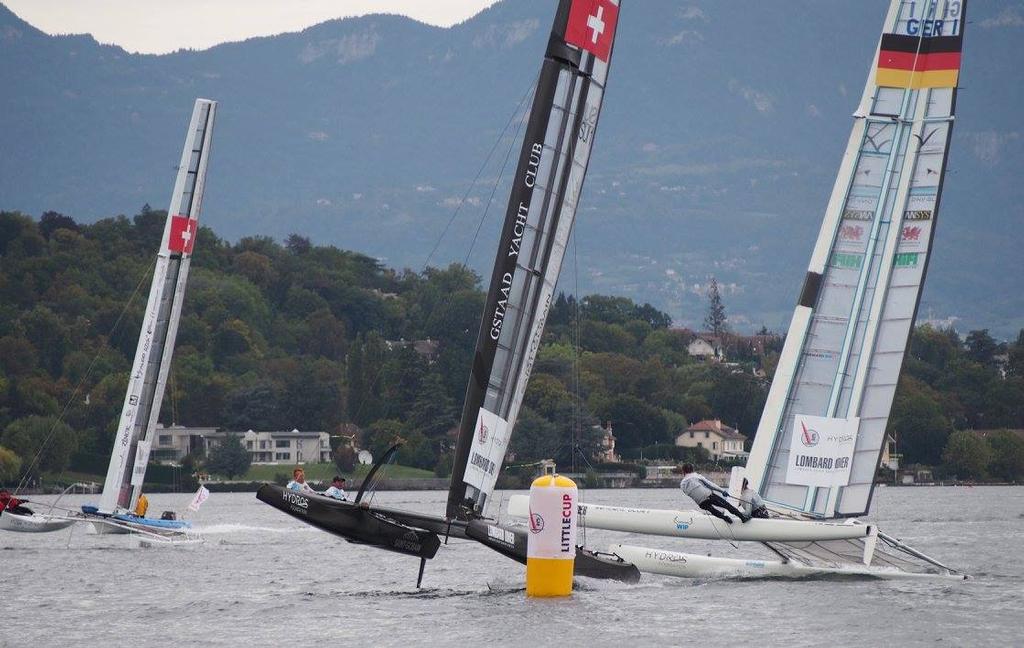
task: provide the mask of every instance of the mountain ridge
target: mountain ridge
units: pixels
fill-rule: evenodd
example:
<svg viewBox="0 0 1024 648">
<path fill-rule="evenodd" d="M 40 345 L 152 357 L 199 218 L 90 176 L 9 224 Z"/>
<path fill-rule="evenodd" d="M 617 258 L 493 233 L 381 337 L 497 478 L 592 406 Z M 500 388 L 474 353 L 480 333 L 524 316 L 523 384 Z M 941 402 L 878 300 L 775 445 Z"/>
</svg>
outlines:
<svg viewBox="0 0 1024 648">
<path fill-rule="evenodd" d="M 0 5 L 0 32 L 22 30 L 22 38 L 0 38 L 0 55 L 13 63 L 0 71 L 2 128 L 15 154 L 0 154 L 0 208 L 39 213 L 52 208 L 88 220 L 166 201 L 189 108 L 196 95 L 221 100 L 204 218 L 231 238 L 260 233 L 282 239 L 292 231 L 381 258 L 391 265 L 419 268 L 538 69 L 554 4 L 531 0 L 498 3 L 452 28 L 439 28 L 399 16 L 381 14 L 327 21 L 304 30 L 163 55 L 135 55 L 85 36 L 49 36 L 5 19 L 14 15 Z M 738 329 L 786 325 L 846 141 L 886 4 L 829 2 L 765 2 L 741 11 L 709 3 L 651 3 L 624 12 L 609 88 L 576 233 L 578 280 L 568 259 L 563 286 L 649 301 L 690 326 L 703 317 L 703 290 L 712 274 L 723 286 L 728 309 Z M 1024 192 L 1015 180 L 1024 162 L 1024 146 L 1011 109 L 1023 99 L 1013 2 L 994 2 L 979 7 L 965 38 L 964 75 L 942 213 L 920 316 L 972 327 L 987 326 L 1007 337 L 1024 325 L 1024 280 L 1004 271 L 1024 242 L 1019 229 Z M 506 135 L 432 262 L 463 261 L 482 217 L 510 138 Z M 508 185 L 501 182 L 468 260 L 478 270 L 488 267 Z"/>
</svg>

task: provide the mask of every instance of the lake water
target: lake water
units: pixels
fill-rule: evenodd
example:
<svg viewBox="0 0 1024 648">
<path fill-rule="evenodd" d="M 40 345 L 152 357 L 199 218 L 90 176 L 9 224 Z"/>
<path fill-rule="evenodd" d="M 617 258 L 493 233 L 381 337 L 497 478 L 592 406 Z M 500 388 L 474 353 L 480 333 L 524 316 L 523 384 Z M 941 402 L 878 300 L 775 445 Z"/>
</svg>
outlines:
<svg viewBox="0 0 1024 648">
<path fill-rule="evenodd" d="M 887 533 L 973 576 L 966 582 L 920 581 L 698 581 L 646 575 L 637 586 L 583 579 L 570 600 L 526 600 L 523 567 L 475 543 L 454 540 L 427 564 L 423 590 L 414 589 L 418 560 L 351 544 L 312 528 L 256 500 L 254 494 L 214 494 L 194 520 L 207 541 L 198 547 L 142 549 L 125 536 L 97 536 L 80 529 L 39 535 L 0 532 L 3 615 L 0 646 L 266 646 L 321 647 L 440 645 L 499 645 L 592 646 L 740 645 L 793 646 L 856 645 L 1000 646 L 1024 645 L 1024 488 L 877 488 L 872 519 Z M 602 550 L 617 542 L 733 557 L 766 556 L 755 544 L 736 550 L 726 544 L 588 530 L 587 545 Z M 685 498 L 675 490 L 587 490 L 583 502 L 680 508 Z M 443 510 L 443 492 L 379 492 L 374 501 L 378 504 L 436 513 Z M 151 511 L 185 507 L 189 495 L 151 495 Z M 96 498 L 67 496 L 61 504 L 76 505 Z"/>
</svg>

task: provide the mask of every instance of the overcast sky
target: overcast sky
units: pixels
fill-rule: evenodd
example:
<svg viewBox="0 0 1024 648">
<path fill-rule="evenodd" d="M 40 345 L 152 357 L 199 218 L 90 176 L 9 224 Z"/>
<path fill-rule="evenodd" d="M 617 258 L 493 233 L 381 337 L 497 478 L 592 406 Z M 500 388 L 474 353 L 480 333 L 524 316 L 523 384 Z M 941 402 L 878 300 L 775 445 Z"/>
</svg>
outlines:
<svg viewBox="0 0 1024 648">
<path fill-rule="evenodd" d="M 204 49 L 223 42 L 299 30 L 329 19 L 375 13 L 400 13 L 432 25 L 447 26 L 462 22 L 497 0 L 5 0 L 7 6 L 25 21 L 49 34 L 90 33 L 101 43 L 114 43 L 131 52 L 164 53 L 183 48 Z"/>
</svg>

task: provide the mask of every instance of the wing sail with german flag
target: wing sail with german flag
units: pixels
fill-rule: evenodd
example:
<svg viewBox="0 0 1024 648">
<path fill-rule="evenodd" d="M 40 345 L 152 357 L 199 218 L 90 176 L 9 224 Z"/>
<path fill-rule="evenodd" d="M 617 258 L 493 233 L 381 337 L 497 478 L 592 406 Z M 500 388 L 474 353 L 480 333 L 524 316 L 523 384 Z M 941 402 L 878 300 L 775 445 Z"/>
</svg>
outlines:
<svg viewBox="0 0 1024 648">
<path fill-rule="evenodd" d="M 746 467 L 747 476 L 767 502 L 824 518 L 861 516 L 869 512 L 877 469 L 887 443 L 887 427 L 898 379 L 919 304 L 934 237 L 954 119 L 966 10 L 966 0 L 890 0 L 877 52 L 854 117 L 854 123 L 826 211 Z M 836 439 L 830 460 L 837 470 L 813 476 L 799 470 L 808 456 L 824 450 L 816 435 L 802 434 L 814 424 L 821 439 Z"/>
<path fill-rule="evenodd" d="M 878 59 L 876 82 L 879 86 L 916 89 L 948 87 L 955 87 L 958 81 L 962 46 L 962 35 L 924 37 L 905 34 L 895 34 L 887 33 L 882 36 Z"/>
</svg>

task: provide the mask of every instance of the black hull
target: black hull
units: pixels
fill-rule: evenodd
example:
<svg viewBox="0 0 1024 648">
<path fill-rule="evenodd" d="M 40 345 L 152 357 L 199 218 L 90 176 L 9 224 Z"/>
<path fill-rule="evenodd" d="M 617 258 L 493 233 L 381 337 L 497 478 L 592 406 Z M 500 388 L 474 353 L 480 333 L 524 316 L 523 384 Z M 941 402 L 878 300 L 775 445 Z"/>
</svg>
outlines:
<svg viewBox="0 0 1024 648">
<path fill-rule="evenodd" d="M 364 544 L 390 551 L 429 560 L 435 556 L 440 546 L 440 540 L 436 533 L 407 526 L 383 513 L 351 503 L 316 495 L 294 492 L 277 485 L 263 484 L 257 493 L 258 499 L 317 528 L 341 537 L 353 543 Z"/>
<path fill-rule="evenodd" d="M 523 564 L 527 562 L 527 531 L 521 528 L 506 527 L 483 520 L 472 520 L 466 526 L 465 535 L 509 558 Z M 636 566 L 612 555 L 602 555 L 578 546 L 574 567 L 574 575 L 600 579 L 615 580 L 628 583 L 637 583 L 640 579 L 640 572 Z"/>
</svg>

